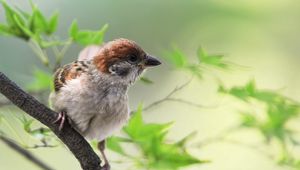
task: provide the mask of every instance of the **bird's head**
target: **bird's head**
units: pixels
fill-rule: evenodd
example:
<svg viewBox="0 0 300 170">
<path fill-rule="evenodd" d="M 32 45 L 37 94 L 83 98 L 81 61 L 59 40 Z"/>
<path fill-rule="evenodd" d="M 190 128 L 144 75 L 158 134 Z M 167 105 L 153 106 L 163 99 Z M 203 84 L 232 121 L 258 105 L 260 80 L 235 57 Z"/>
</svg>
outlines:
<svg viewBox="0 0 300 170">
<path fill-rule="evenodd" d="M 140 47 L 134 42 L 130 40 L 126 39 L 117 39 L 112 41 L 111 41 L 102 46 L 102 47 L 94 58 L 93 61 L 96 67 L 100 72 L 113 77 L 116 79 L 122 80 L 123 82 L 127 82 L 130 84 L 132 84 L 146 68 L 156 66 L 162 63 L 157 59 L 148 54 Z"/>
</svg>

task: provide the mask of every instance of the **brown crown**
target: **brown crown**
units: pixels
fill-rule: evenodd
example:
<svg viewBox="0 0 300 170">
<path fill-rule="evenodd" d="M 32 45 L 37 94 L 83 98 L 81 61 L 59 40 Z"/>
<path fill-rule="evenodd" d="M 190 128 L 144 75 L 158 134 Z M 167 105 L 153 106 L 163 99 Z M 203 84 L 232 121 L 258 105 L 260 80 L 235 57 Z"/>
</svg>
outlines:
<svg viewBox="0 0 300 170">
<path fill-rule="evenodd" d="M 110 66 L 116 62 L 126 60 L 126 58 L 130 55 L 136 55 L 136 56 L 141 58 L 142 59 L 146 57 L 146 53 L 133 41 L 126 39 L 120 38 L 122 39 L 117 39 L 109 42 L 103 45 L 103 46 L 99 52 L 94 58 L 94 63 L 98 69 L 102 72 L 107 73 L 109 72 L 108 69 Z"/>
</svg>

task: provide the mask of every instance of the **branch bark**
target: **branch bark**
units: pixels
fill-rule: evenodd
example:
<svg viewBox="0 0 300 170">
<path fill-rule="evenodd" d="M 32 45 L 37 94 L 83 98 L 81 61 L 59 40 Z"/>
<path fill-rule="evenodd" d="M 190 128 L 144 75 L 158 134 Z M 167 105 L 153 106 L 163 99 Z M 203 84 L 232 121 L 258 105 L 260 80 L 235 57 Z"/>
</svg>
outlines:
<svg viewBox="0 0 300 170">
<path fill-rule="evenodd" d="M 65 122 L 64 127 L 60 132 L 59 129 L 59 125 L 52 123 L 57 119 L 58 114 L 39 102 L 33 97 L 24 91 L 13 82 L 9 79 L 0 71 L 0 92 L 10 100 L 13 104 L 17 106 L 25 112 L 45 125 L 51 129 L 54 133 L 69 149 L 77 159 L 80 163 L 82 169 L 87 170 L 100 170 L 102 169 L 100 165 L 101 161 L 97 155 L 93 150 L 89 144 L 77 131 L 73 129 L 67 121 Z"/>
</svg>

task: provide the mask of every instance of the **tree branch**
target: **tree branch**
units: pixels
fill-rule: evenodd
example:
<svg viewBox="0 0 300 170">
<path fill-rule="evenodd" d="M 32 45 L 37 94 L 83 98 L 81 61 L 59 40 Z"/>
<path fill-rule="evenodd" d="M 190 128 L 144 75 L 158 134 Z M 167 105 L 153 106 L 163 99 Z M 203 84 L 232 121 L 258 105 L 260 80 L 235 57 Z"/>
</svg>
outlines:
<svg viewBox="0 0 300 170">
<path fill-rule="evenodd" d="M 5 96 L 13 103 L 28 114 L 42 123 L 51 129 L 54 133 L 69 149 L 77 159 L 80 163 L 82 169 L 87 170 L 100 170 L 102 169 L 100 165 L 101 161 L 97 155 L 93 150 L 89 144 L 77 131 L 73 129 L 67 121 L 65 122 L 64 127 L 60 132 L 59 129 L 59 125 L 52 123 L 57 119 L 58 114 L 39 102 L 33 97 L 25 92 L 9 79 L 0 71 L 0 92 Z"/>
<path fill-rule="evenodd" d="M 50 167 L 37 158 L 25 149 L 24 149 L 20 146 L 10 139 L 4 136 L 0 135 L 0 140 L 1 140 L 12 149 L 19 153 L 19 154 L 23 156 L 27 159 L 32 162 L 36 165 L 45 170 L 52 170 L 54 169 Z"/>
</svg>

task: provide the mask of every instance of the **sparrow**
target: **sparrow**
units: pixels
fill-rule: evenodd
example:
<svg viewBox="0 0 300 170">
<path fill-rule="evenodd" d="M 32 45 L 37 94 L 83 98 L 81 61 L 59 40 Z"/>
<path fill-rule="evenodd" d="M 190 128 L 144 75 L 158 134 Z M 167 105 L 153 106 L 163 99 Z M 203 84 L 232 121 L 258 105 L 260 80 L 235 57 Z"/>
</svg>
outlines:
<svg viewBox="0 0 300 170">
<path fill-rule="evenodd" d="M 128 88 L 138 79 L 145 69 L 162 64 L 158 59 L 148 54 L 136 43 L 130 40 L 121 38 L 109 42 L 99 47 L 91 47 L 92 50 L 84 50 L 80 55 L 78 60 L 63 66 L 56 71 L 54 75 L 54 90 L 50 95 L 50 99 L 53 109 L 59 113 L 57 120 L 53 123 L 59 123 L 59 129 L 62 130 L 65 119 L 67 118 L 75 129 L 88 140 L 96 139 L 98 141 L 98 148 L 104 160 L 103 169 L 110 169 L 110 165 L 104 152 L 105 146 L 105 139 L 110 136 L 113 132 L 121 129 L 126 123 L 130 116 L 130 112 L 128 102 Z M 90 54 L 86 53 L 92 51 Z"/>
</svg>

